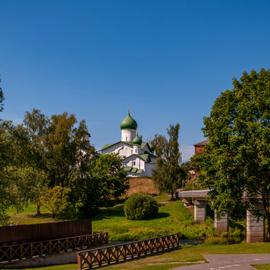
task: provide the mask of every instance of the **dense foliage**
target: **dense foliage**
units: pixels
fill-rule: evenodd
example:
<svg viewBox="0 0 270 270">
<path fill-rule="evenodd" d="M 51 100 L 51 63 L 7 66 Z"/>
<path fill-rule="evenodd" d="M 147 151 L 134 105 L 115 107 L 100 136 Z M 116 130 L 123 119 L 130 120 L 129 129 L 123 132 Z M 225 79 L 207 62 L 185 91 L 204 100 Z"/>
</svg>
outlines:
<svg viewBox="0 0 270 270">
<path fill-rule="evenodd" d="M 10 121 L 0 120 L 0 223 L 7 223 L 6 211 L 11 205 L 19 211 L 30 202 L 36 203 L 36 215 L 40 215 L 40 208 L 42 204 L 55 216 L 67 209 L 73 209 L 69 213 L 89 216 L 96 212 L 97 208 L 107 202 L 119 198 L 128 187 L 125 173 L 119 157 L 115 155 L 99 156 L 90 142 L 90 135 L 85 121 L 77 122 L 75 115 L 66 113 L 49 116 L 44 115 L 39 109 L 34 109 L 30 112 L 26 112 L 23 123 L 16 125 Z M 3 108 L 3 92 L 0 87 L 0 113 Z"/>
<path fill-rule="evenodd" d="M 173 199 L 174 198 L 175 190 L 178 188 L 183 186 L 186 176 L 185 171 L 182 169 L 180 164 L 181 160 L 181 155 L 178 142 L 180 125 L 176 124 L 175 126 L 171 125 L 167 130 L 169 138 L 167 138 L 161 135 L 156 135 L 151 143 L 154 147 L 157 158 L 157 164 L 156 168 L 153 173 L 153 177 L 157 185 L 161 191 L 170 193 Z"/>
<path fill-rule="evenodd" d="M 213 206 L 220 212 L 227 212 L 232 215 L 238 211 L 239 207 L 256 208 L 258 202 L 261 201 L 263 208 L 263 214 L 270 225 L 270 70 L 263 69 L 258 72 L 243 73 L 241 80 L 233 79 L 233 89 L 225 91 L 217 98 L 213 106 L 209 117 L 204 118 L 205 126 L 203 130 L 206 137 L 210 139 L 204 155 L 200 157 L 200 173 L 205 183 L 211 190 L 211 198 L 213 202 Z M 244 195 L 247 199 L 244 205 L 242 198 Z M 270 226 L 268 226 L 268 238 L 270 235 Z"/>
<path fill-rule="evenodd" d="M 51 213 L 53 218 L 60 215 L 65 215 L 69 210 L 72 207 L 69 201 L 70 188 L 67 188 L 59 186 L 53 186 L 55 187 L 49 189 L 40 196 L 40 200 L 43 206 Z"/>
<path fill-rule="evenodd" d="M 146 195 L 142 193 L 138 193 L 130 196 L 125 203 L 124 208 L 125 216 L 130 220 L 141 220 L 150 219 L 156 217 L 158 212 L 158 205 L 156 201 L 152 196 Z"/>
</svg>

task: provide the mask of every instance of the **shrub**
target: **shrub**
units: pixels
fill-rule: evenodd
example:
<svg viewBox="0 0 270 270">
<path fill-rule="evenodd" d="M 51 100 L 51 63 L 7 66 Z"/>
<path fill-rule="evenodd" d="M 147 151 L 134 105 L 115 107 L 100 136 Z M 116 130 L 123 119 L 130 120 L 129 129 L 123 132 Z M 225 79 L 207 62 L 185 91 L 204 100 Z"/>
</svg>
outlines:
<svg viewBox="0 0 270 270">
<path fill-rule="evenodd" d="M 154 200 L 151 196 L 140 193 L 136 193 L 138 194 L 133 194 L 125 203 L 124 208 L 125 216 L 130 220 L 139 220 L 150 219 L 156 217 L 158 212 L 158 205 L 155 199 Z"/>
<path fill-rule="evenodd" d="M 46 208 L 47 208 L 52 215 L 53 218 L 60 215 L 66 215 L 69 210 L 71 206 L 71 205 L 68 200 L 68 196 L 70 192 L 70 189 L 59 186 L 55 186 L 47 191 L 48 192 L 43 193 L 40 199 L 41 199 L 41 204 Z"/>
<path fill-rule="evenodd" d="M 233 244 L 240 243 L 243 241 L 244 237 L 244 232 L 242 231 L 238 228 L 230 228 L 230 231 L 221 233 L 219 236 L 211 236 L 206 238 L 205 243 L 212 244 Z"/>
</svg>

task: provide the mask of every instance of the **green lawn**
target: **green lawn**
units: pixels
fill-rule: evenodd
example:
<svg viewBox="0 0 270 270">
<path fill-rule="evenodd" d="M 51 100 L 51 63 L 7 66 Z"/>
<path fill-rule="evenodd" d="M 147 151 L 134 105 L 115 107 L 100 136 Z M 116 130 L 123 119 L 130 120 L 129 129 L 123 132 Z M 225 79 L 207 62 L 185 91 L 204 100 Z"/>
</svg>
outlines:
<svg viewBox="0 0 270 270">
<path fill-rule="evenodd" d="M 186 265 L 191 263 L 202 262 L 204 261 L 203 256 L 205 254 L 221 254 L 260 253 L 269 253 L 270 243 L 266 243 L 250 244 L 240 243 L 242 244 L 226 245 L 222 245 L 204 244 L 196 246 L 185 246 L 181 249 L 173 251 L 160 255 L 153 256 L 142 259 L 104 268 L 110 270 L 152 270 L 156 269 L 163 270 L 168 270 L 174 267 Z M 77 270 L 77 264 L 71 264 L 73 265 L 68 265 L 45 267 L 37 268 L 43 270 Z M 261 268 L 267 266 L 261 266 L 257 269 L 269 270 L 270 268 Z"/>
<path fill-rule="evenodd" d="M 152 220 L 136 221 L 127 220 L 124 215 L 123 205 L 119 205 L 106 209 L 102 209 L 101 213 L 93 220 L 93 227 L 94 231 L 105 231 L 109 232 L 110 239 L 118 241 L 137 240 L 153 237 L 179 232 L 187 238 L 198 238 L 204 236 L 205 234 L 212 235 L 214 231 L 213 228 L 213 222 L 210 220 L 203 224 L 197 224 L 193 221 L 193 217 L 180 201 L 168 201 L 167 195 L 157 196 L 156 198 L 160 204 L 158 217 Z"/>
<path fill-rule="evenodd" d="M 21 212 L 17 212 L 15 208 L 10 208 L 8 212 L 9 218 L 10 216 L 9 222 L 16 225 L 23 224 L 29 224 L 44 223 L 60 221 L 62 220 L 54 219 L 52 218 L 50 213 L 44 208 L 41 207 L 41 216 L 35 216 L 36 207 L 34 204 L 30 204 Z"/>
<path fill-rule="evenodd" d="M 180 201 L 168 201 L 168 195 L 162 195 L 156 197 L 160 205 L 158 217 L 152 220 L 140 221 L 130 221 L 125 218 L 122 204 L 107 208 L 102 208 L 98 216 L 93 219 L 93 231 L 107 231 L 111 240 L 118 241 L 138 240 L 153 237 L 179 232 L 187 238 L 197 238 L 213 234 L 213 221 L 209 220 L 203 224 L 197 224 L 193 221 L 193 217 Z M 24 212 L 18 213 L 13 209 L 9 210 L 10 221 L 14 224 L 26 224 L 43 223 L 57 221 L 60 221 L 56 219 L 53 219 L 45 209 L 41 209 L 43 214 L 39 217 L 35 217 L 35 205 L 30 205 L 22 211 Z"/>
<path fill-rule="evenodd" d="M 117 205 L 113 207 L 101 209 L 100 214 L 93 219 L 93 231 L 105 231 L 109 232 L 110 239 L 116 241 L 136 240 L 163 235 L 179 232 L 184 236 L 188 238 L 197 238 L 213 234 L 213 220 L 209 220 L 202 224 L 197 224 L 193 221 L 193 217 L 180 201 L 168 201 L 166 194 L 156 197 L 160 205 L 159 211 L 159 215 L 156 219 L 141 221 L 133 221 L 127 220 L 124 216 L 123 205 Z M 196 246 L 186 246 L 181 249 L 160 255 L 145 258 L 140 260 L 136 260 L 128 263 L 107 267 L 108 270 L 122 270 L 133 269 L 152 270 L 156 269 L 163 270 L 167 270 L 177 266 L 203 261 L 203 254 L 218 253 L 222 254 L 237 253 L 269 253 L 270 247 L 270 243 L 250 244 L 246 244 L 223 245 L 204 244 Z M 10 210 L 11 221 L 16 224 L 24 224 L 57 221 L 51 218 L 49 214 L 45 212 L 39 217 L 34 217 L 35 207 L 30 205 L 24 212 L 18 214 L 14 210 Z M 43 270 L 74 270 L 78 267 L 75 264 L 71 265 L 67 265 L 39 268 Z M 260 269 L 269 269 L 270 266 L 259 266 L 268 268 L 257 268 Z"/>
<path fill-rule="evenodd" d="M 257 268 L 255 269 L 264 270 L 270 270 L 270 264 L 266 264 L 268 265 L 258 265 L 254 266 Z"/>
</svg>

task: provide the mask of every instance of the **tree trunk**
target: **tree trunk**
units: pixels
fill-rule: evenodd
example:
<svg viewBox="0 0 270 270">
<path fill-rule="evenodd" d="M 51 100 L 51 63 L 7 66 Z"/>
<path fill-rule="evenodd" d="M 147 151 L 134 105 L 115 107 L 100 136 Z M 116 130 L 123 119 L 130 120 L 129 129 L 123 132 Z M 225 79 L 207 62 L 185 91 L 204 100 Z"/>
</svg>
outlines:
<svg viewBox="0 0 270 270">
<path fill-rule="evenodd" d="M 40 206 L 41 205 L 37 204 L 36 215 L 39 216 L 41 215 Z"/>
<path fill-rule="evenodd" d="M 266 210 L 265 213 L 265 218 L 267 221 L 267 226 L 268 224 L 265 237 L 265 241 L 269 242 L 270 240 L 270 213 L 268 209 L 264 209 Z"/>
<path fill-rule="evenodd" d="M 267 193 L 262 192 L 262 198 L 264 213 L 265 217 L 264 221 L 266 219 L 268 224 L 266 233 L 265 237 L 265 241 L 270 241 L 270 220 L 269 197 Z"/>
<path fill-rule="evenodd" d="M 174 200 L 174 191 L 171 191 L 171 200 Z"/>
</svg>

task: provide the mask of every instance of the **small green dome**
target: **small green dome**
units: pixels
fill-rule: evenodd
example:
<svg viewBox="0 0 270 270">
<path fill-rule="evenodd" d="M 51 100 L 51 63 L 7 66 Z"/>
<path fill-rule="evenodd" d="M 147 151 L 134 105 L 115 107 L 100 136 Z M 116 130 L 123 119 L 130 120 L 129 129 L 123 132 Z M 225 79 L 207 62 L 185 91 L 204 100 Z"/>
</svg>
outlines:
<svg viewBox="0 0 270 270">
<path fill-rule="evenodd" d="M 140 145 L 142 144 L 142 136 L 138 136 L 138 134 L 132 141 L 133 144 Z"/>
<path fill-rule="evenodd" d="M 129 112 L 128 114 L 123 120 L 120 125 L 120 128 L 123 129 L 131 129 L 136 130 L 137 128 L 137 123 L 131 116 Z"/>
</svg>

